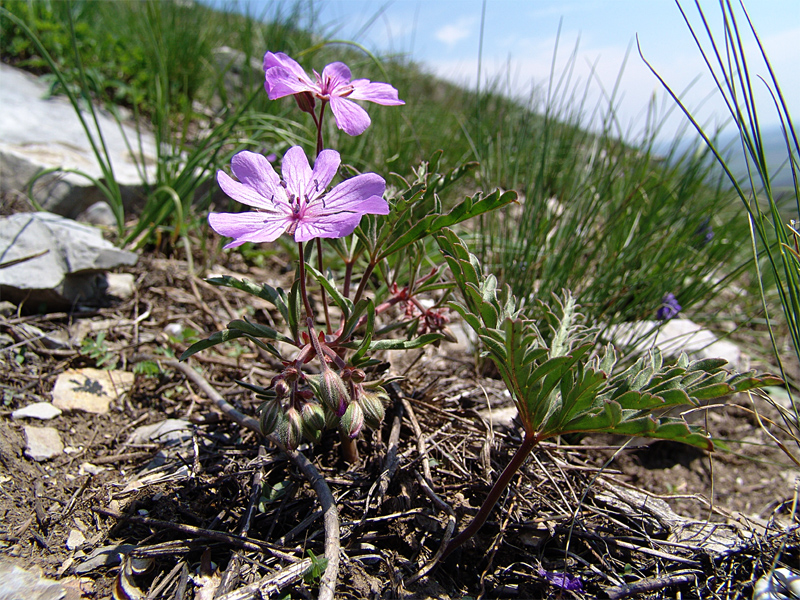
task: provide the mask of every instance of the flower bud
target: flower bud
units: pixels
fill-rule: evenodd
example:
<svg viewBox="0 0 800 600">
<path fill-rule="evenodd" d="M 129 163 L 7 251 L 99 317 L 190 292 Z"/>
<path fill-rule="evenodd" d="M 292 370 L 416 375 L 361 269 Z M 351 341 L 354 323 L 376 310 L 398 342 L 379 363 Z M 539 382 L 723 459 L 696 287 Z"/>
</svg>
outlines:
<svg viewBox="0 0 800 600">
<path fill-rule="evenodd" d="M 319 404 L 315 402 L 310 402 L 303 405 L 301 412 L 303 435 L 310 441 L 316 443 L 321 437 L 322 431 L 325 426 L 325 413 L 323 407 Z"/>
<path fill-rule="evenodd" d="M 362 391 L 359 395 L 357 402 L 363 410 L 365 424 L 372 429 L 378 429 L 385 415 L 385 411 L 382 398 L 380 394 L 372 391 Z"/>
<path fill-rule="evenodd" d="M 280 421 L 285 418 L 280 402 L 276 400 L 271 400 L 263 403 L 260 407 L 260 427 L 263 435 L 267 436 L 273 433 L 276 429 Z"/>
<path fill-rule="evenodd" d="M 314 95 L 310 92 L 305 91 L 294 94 L 294 97 L 300 110 L 307 113 L 314 114 L 315 101 Z"/>
<path fill-rule="evenodd" d="M 340 430 L 351 438 L 355 438 L 360 432 L 364 424 L 364 414 L 360 406 L 357 402 L 353 402 L 348 405 L 346 410 L 340 418 L 340 422 L 339 426 Z"/>
<path fill-rule="evenodd" d="M 285 418 L 279 422 L 278 426 L 275 433 L 279 441 L 290 450 L 296 449 L 302 434 L 302 419 L 300 413 L 294 408 L 289 408 L 285 413 Z"/>
<path fill-rule="evenodd" d="M 287 383 L 283 379 L 279 379 L 273 384 L 273 389 L 275 392 L 277 398 L 279 399 L 283 398 L 289 393 L 290 389 Z"/>
<path fill-rule="evenodd" d="M 345 383 L 339 375 L 329 367 L 322 374 L 319 385 L 320 398 L 331 411 L 341 417 L 345 412 L 350 402 L 350 396 Z"/>
<path fill-rule="evenodd" d="M 357 368 L 353 368 L 351 374 L 351 378 L 354 383 L 362 383 L 366 378 L 366 374 L 363 369 Z"/>
</svg>

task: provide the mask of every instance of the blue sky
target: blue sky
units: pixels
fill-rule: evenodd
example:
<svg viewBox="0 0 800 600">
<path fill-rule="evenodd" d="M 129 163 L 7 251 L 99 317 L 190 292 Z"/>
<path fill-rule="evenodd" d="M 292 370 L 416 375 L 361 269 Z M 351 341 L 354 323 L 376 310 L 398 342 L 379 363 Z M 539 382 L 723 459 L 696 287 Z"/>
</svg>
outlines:
<svg viewBox="0 0 800 600">
<path fill-rule="evenodd" d="M 528 96 L 533 86 L 546 86 L 560 23 L 561 29 L 557 65 L 560 73 L 579 40 L 573 82 L 593 80 L 591 98 L 598 99 L 602 87 L 610 94 L 630 47 L 618 94 L 617 108 L 622 130 L 634 132 L 641 130 L 648 105 L 655 93 L 660 112 L 673 104 L 663 103 L 664 91 L 639 56 L 634 43 L 637 33 L 644 55 L 676 90 L 685 90 L 699 75 L 700 79 L 682 96 L 704 123 L 722 122 L 724 111 L 693 40 L 673 0 L 487 0 L 484 23 L 482 79 L 502 77 L 503 85 L 513 93 Z M 474 86 L 477 78 L 482 6 L 482 0 L 398 0 L 382 2 L 371 0 L 325 0 L 316 4 L 320 22 L 334 37 L 356 41 L 377 52 L 403 53 L 418 62 L 428 71 L 457 82 Z M 746 7 L 764 44 L 796 122 L 800 108 L 800 0 L 747 0 Z M 766 126 L 778 124 L 762 84 L 758 84 L 762 120 Z M 711 25 L 719 30 L 720 14 L 717 0 L 705 0 L 701 2 Z M 662 137 L 670 138 L 684 120 L 676 113 L 666 123 Z M 694 24 L 701 25 L 693 1 L 682 1 L 685 10 Z M 756 57 L 756 47 L 748 36 L 749 56 Z M 751 66 L 757 73 L 767 73 L 761 63 Z"/>
<path fill-rule="evenodd" d="M 486 0 L 480 80 L 500 81 L 501 88 L 513 95 L 529 98 L 532 89 L 543 89 L 547 85 L 560 25 L 556 73 L 562 73 L 578 43 L 571 84 L 582 91 L 589 80 L 588 111 L 620 80 L 615 103 L 620 130 L 628 139 L 636 138 L 644 126 L 648 107 L 654 99 L 659 116 L 666 118 L 659 137 L 666 142 L 687 122 L 638 54 L 635 43 L 637 34 L 645 57 L 683 99 L 702 124 L 712 129 L 727 122 L 727 112 L 674 0 Z M 403 54 L 421 65 L 424 70 L 460 84 L 476 87 L 483 0 L 298 0 L 308 14 L 302 24 L 325 33 L 328 38 L 356 41 L 374 52 Z M 796 125 L 800 111 L 800 0 L 745 0 L 746 6 L 769 57 Z M 233 6 L 252 15 L 270 15 L 293 6 L 294 0 L 199 0 L 216 6 Z M 779 122 L 763 83 L 754 79 L 762 127 L 776 127 Z M 752 73 L 768 75 L 751 34 L 744 36 Z M 699 0 L 716 35 L 721 32 L 721 15 L 718 0 Z M 703 29 L 693 0 L 680 0 L 693 25 Z M 739 25 L 747 27 L 742 17 Z"/>
</svg>

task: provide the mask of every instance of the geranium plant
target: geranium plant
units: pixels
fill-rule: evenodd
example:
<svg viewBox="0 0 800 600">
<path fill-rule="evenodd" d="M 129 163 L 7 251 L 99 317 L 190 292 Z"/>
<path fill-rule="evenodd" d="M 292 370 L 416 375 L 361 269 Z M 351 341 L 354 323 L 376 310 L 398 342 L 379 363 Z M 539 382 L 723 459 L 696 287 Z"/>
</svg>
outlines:
<svg viewBox="0 0 800 600">
<path fill-rule="evenodd" d="M 330 187 L 341 173 L 339 153 L 324 148 L 323 123 L 328 103 L 340 128 L 350 135 L 362 134 L 371 123 L 366 112 L 352 100 L 365 100 L 389 106 L 403 104 L 392 85 L 352 79 L 348 66 L 333 62 L 311 80 L 299 64 L 282 53 L 267 53 L 264 63 L 266 91 L 272 100 L 292 95 L 302 111 L 311 115 L 317 132 L 316 157 L 312 168 L 302 148 L 293 146 L 283 157 L 280 176 L 265 157 L 246 151 L 233 156 L 230 175 L 220 170 L 217 180 L 226 195 L 256 210 L 242 213 L 211 213 L 208 220 L 215 231 L 232 239 L 225 248 L 234 248 L 246 242 L 268 243 L 290 234 L 298 246 L 298 262 L 290 291 L 229 277 L 211 278 L 210 283 L 241 289 L 274 305 L 286 327 L 282 331 L 246 320 L 233 320 L 227 328 L 188 348 L 181 359 L 216 344 L 241 337 L 251 340 L 283 364 L 265 387 L 241 383 L 262 399 L 260 421 L 263 434 L 274 434 L 287 447 L 296 448 L 302 437 L 316 443 L 326 427 L 337 427 L 347 461 L 359 460 L 354 440 L 365 425 L 376 428 L 384 417 L 385 379 L 369 380 L 369 368 L 379 362 L 373 355 L 380 350 L 417 348 L 446 338 L 447 310 L 455 311 L 476 333 L 487 355 L 494 361 L 517 406 L 525 432 L 520 446 L 472 523 L 447 545 L 443 555 L 450 553 L 481 527 L 513 475 L 540 441 L 563 434 L 597 432 L 668 439 L 710 450 L 715 446 L 708 433 L 667 412 L 679 406 L 696 407 L 701 401 L 780 382 L 775 376 L 734 375 L 723 370 L 724 360 L 689 361 L 685 356 L 667 367 L 656 350 L 620 370 L 612 346 L 596 354 L 595 331 L 584 323 L 574 298 L 568 292 L 538 307 L 539 324 L 521 312 L 509 288 L 498 288 L 495 277 L 487 273 L 450 227 L 516 200 L 515 192 L 469 196 L 445 213 L 438 194 L 475 167 L 471 162 L 444 174 L 438 173 L 438 154 L 415 170 L 410 182 L 395 175 L 397 191 L 387 195 L 386 179 L 375 173 L 357 174 Z M 326 266 L 322 240 L 336 253 L 344 271 L 339 281 Z M 427 260 L 424 241 L 434 238 L 446 262 Z M 309 282 L 319 284 L 320 311 L 315 311 L 309 296 Z M 449 289 L 458 287 L 464 301 L 447 303 Z M 424 304 L 419 298 L 436 291 L 436 300 Z"/>
<path fill-rule="evenodd" d="M 387 199 L 385 178 L 371 172 L 344 179 L 327 191 L 340 172 L 340 154 L 324 147 L 323 128 L 326 104 L 330 104 L 338 126 L 351 136 L 361 134 L 370 124 L 369 116 L 353 99 L 367 100 L 386 105 L 403 105 L 392 85 L 351 79 L 349 68 L 342 63 L 329 64 L 313 82 L 298 64 L 283 53 L 266 53 L 264 64 L 267 93 L 272 100 L 293 94 L 301 110 L 312 115 L 317 134 L 317 153 L 312 168 L 302 147 L 292 147 L 284 154 L 279 175 L 265 156 L 243 150 L 231 159 L 231 175 L 221 170 L 216 177 L 221 189 L 231 198 L 255 210 L 237 213 L 210 213 L 208 222 L 217 233 L 233 239 L 224 247 L 233 248 L 248 242 L 267 243 L 290 234 L 299 248 L 294 284 L 288 291 L 229 277 L 211 278 L 210 283 L 237 288 L 269 301 L 276 307 L 286 326 L 285 332 L 246 320 L 233 320 L 226 329 L 186 349 L 181 359 L 216 344 L 244 336 L 280 360 L 283 367 L 265 387 L 242 383 L 262 399 L 260 427 L 265 435 L 274 434 L 287 447 L 296 448 L 302 437 L 316 443 L 327 426 L 340 429 L 344 458 L 353 463 L 359 458 L 353 440 L 365 425 L 376 428 L 384 416 L 385 380 L 368 380 L 367 369 L 380 362 L 372 357 L 378 350 L 418 348 L 446 337 L 447 316 L 438 304 L 424 304 L 417 298 L 444 287 L 441 268 L 433 267 L 422 273 L 422 253 L 410 251 L 433 233 L 516 200 L 513 192 L 468 197 L 446 213 L 437 194 L 474 168 L 471 163 L 445 174 L 438 174 L 438 154 L 417 169 L 411 182 L 397 178 L 400 190 Z M 331 269 L 326 269 L 322 240 L 327 240 L 344 265 L 344 277 L 337 282 Z M 318 283 L 322 315 L 313 309 L 308 286 L 311 281 Z M 399 305 L 396 318 L 377 331 L 377 318 Z M 368 295 L 368 282 L 375 275 L 381 283 Z M 315 266 L 309 261 L 316 254 Z"/>
</svg>

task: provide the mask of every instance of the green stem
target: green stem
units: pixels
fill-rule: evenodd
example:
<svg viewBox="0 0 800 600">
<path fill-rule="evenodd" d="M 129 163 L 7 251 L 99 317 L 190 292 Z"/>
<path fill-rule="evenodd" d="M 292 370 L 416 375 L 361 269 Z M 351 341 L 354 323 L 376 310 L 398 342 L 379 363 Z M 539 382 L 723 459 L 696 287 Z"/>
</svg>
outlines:
<svg viewBox="0 0 800 600">
<path fill-rule="evenodd" d="M 507 466 L 495 483 L 472 522 L 458 535 L 450 541 L 441 557 L 443 559 L 470 538 L 483 526 L 498 500 L 509 484 L 513 476 L 523 464 L 535 445 L 540 441 L 539 435 L 527 435 Z"/>
</svg>

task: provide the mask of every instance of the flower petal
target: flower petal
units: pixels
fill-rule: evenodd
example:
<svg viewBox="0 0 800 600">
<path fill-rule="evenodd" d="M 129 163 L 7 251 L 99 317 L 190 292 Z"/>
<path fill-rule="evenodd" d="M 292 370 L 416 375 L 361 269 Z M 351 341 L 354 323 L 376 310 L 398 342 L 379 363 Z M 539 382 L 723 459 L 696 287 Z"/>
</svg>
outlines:
<svg viewBox="0 0 800 600">
<path fill-rule="evenodd" d="M 281 170 L 283 178 L 288 192 L 298 198 L 304 198 L 307 190 L 312 179 L 312 171 L 305 153 L 301 146 L 294 146 L 285 153 L 282 163 Z"/>
<path fill-rule="evenodd" d="M 323 207 L 321 201 L 308 209 L 316 209 L 312 212 L 317 215 L 325 215 L 346 212 L 377 214 L 389 214 L 389 207 L 387 201 L 381 197 L 385 190 L 385 180 L 375 173 L 366 173 L 347 180 L 334 187 L 325 197 Z"/>
<path fill-rule="evenodd" d="M 304 242 L 316 238 L 340 238 L 351 234 L 357 226 L 361 219 L 362 214 L 354 213 L 340 213 L 323 216 L 315 217 L 309 219 L 303 219 L 299 221 L 295 233 L 295 241 L 300 242 Z"/>
<path fill-rule="evenodd" d="M 349 68 L 345 63 L 339 62 L 335 62 L 327 65 L 323 70 L 321 80 L 323 93 L 331 95 L 340 95 L 337 91 L 341 92 L 341 88 L 346 86 L 350 83 L 351 77 L 351 72 Z"/>
<path fill-rule="evenodd" d="M 332 96 L 330 102 L 337 126 L 349 135 L 354 136 L 359 135 L 365 131 L 371 123 L 370 118 L 366 111 L 355 103 L 349 100 L 336 96 Z"/>
<path fill-rule="evenodd" d="M 318 93 L 318 88 L 308 76 L 300 65 L 286 54 L 267 52 L 264 57 L 263 67 L 265 72 L 265 87 L 269 98 L 273 100 L 304 91 Z"/>
<path fill-rule="evenodd" d="M 247 151 L 243 151 L 236 154 L 231 160 L 231 170 L 241 184 L 251 189 L 268 200 L 277 199 L 285 200 L 285 192 L 280 183 L 280 178 L 265 156 Z"/>
<path fill-rule="evenodd" d="M 387 106 L 403 105 L 406 103 L 398 98 L 398 91 L 392 86 L 386 83 L 372 82 L 366 79 L 360 79 L 349 82 L 354 91 L 347 97 L 354 100 L 364 100 Z"/>
<path fill-rule="evenodd" d="M 337 172 L 341 161 L 339 152 L 325 148 L 317 157 L 314 164 L 312 175 L 312 179 L 315 189 L 315 196 L 320 196 L 328 186 L 333 179 Z"/>
<path fill-rule="evenodd" d="M 282 235 L 291 223 L 291 219 L 289 215 L 284 214 L 252 212 L 238 213 L 212 213 L 208 217 L 209 225 L 218 233 L 226 237 L 234 237 L 233 241 L 227 244 L 224 248 L 231 248 L 239 246 L 246 242 L 272 242 Z"/>
<path fill-rule="evenodd" d="M 217 176 L 217 181 L 220 187 L 225 194 L 240 203 L 253 207 L 271 211 L 275 211 L 276 203 L 271 200 L 271 197 L 262 195 L 252 188 L 241 183 L 233 179 L 223 171 L 218 171 Z"/>
</svg>

